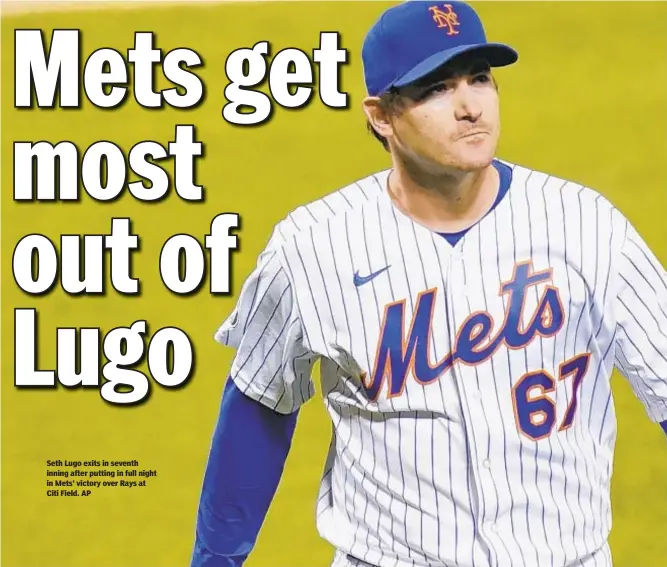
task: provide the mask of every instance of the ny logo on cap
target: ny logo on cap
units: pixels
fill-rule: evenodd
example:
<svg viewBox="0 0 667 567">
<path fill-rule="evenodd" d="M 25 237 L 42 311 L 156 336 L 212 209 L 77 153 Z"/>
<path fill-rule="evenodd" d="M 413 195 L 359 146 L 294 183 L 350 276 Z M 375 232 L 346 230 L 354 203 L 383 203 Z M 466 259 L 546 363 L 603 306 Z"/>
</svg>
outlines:
<svg viewBox="0 0 667 567">
<path fill-rule="evenodd" d="M 433 20 L 436 22 L 438 28 L 447 28 L 447 35 L 455 35 L 459 33 L 455 28 L 460 25 L 457 14 L 453 10 L 451 4 L 443 4 L 444 10 L 437 6 L 432 6 L 428 8 L 432 13 Z"/>
</svg>

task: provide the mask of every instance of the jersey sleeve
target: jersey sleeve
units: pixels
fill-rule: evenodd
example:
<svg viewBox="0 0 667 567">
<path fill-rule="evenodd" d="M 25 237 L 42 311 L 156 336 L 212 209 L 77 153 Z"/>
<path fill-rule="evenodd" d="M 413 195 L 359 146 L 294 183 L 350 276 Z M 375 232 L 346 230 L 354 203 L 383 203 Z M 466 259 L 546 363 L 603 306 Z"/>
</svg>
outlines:
<svg viewBox="0 0 667 567">
<path fill-rule="evenodd" d="M 667 275 L 663 267 L 633 226 L 628 221 L 626 236 L 618 258 L 617 270 L 618 278 L 618 290 L 616 298 L 617 317 L 616 348 L 616 365 L 629 381 L 635 394 L 643 404 L 650 418 L 657 423 L 667 420 Z"/>
<path fill-rule="evenodd" d="M 235 309 L 218 329 L 214 337 L 218 342 L 236 349 L 229 376 L 241 391 L 250 397 L 280 413 L 287 414 L 294 412 L 314 395 L 314 387 L 311 376 L 313 366 L 318 357 L 306 345 L 302 323 L 290 280 L 281 261 L 280 249 L 273 238 L 260 255 L 256 267 L 243 284 Z"/>
</svg>

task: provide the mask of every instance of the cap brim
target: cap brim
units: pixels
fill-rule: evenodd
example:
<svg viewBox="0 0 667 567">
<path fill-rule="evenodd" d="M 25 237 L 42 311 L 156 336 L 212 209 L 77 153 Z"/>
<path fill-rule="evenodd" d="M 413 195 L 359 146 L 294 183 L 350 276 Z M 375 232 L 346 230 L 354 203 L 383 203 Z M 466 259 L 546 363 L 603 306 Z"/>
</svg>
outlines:
<svg viewBox="0 0 667 567">
<path fill-rule="evenodd" d="M 478 44 L 458 46 L 454 48 L 433 54 L 393 82 L 392 86 L 402 87 L 414 82 L 426 76 L 459 55 L 466 53 L 477 52 L 485 59 L 491 67 L 501 67 L 510 65 L 514 63 L 518 60 L 518 54 L 514 49 L 504 44 L 496 43 L 486 43 L 484 44 Z"/>
</svg>

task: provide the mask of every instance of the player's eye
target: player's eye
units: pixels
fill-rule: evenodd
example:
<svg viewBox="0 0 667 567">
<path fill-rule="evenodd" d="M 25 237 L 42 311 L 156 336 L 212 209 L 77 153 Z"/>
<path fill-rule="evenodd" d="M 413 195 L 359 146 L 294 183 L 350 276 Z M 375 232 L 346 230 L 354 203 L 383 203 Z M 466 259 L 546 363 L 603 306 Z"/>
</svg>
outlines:
<svg viewBox="0 0 667 567">
<path fill-rule="evenodd" d="M 433 84 L 425 89 L 423 93 L 423 97 L 429 96 L 436 93 L 445 92 L 450 87 L 447 83 L 442 82 L 442 83 Z"/>
<path fill-rule="evenodd" d="M 486 83 L 490 82 L 491 79 L 488 73 L 482 73 L 477 75 L 473 78 L 473 82 L 476 83 Z"/>
</svg>

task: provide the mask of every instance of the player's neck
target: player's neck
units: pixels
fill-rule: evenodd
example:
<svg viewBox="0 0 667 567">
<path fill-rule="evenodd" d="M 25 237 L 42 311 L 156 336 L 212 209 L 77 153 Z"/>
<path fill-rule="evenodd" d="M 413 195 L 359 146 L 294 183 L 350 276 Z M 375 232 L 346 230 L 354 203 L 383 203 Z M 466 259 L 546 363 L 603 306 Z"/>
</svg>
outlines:
<svg viewBox="0 0 667 567">
<path fill-rule="evenodd" d="M 388 191 L 395 205 L 405 214 L 417 222 L 436 232 L 458 232 L 471 226 L 486 214 L 497 196 L 500 181 L 498 172 L 492 164 L 483 170 L 457 175 L 416 175 L 403 167 L 394 167 L 388 180 Z"/>
</svg>

